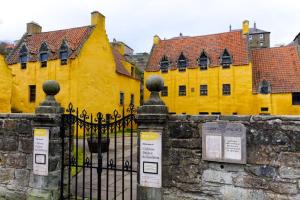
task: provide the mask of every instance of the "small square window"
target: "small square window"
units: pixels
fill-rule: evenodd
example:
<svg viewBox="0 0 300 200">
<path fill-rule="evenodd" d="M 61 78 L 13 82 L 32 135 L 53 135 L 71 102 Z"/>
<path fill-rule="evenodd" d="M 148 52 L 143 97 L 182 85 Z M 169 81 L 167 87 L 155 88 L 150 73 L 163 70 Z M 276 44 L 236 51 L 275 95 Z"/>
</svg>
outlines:
<svg viewBox="0 0 300 200">
<path fill-rule="evenodd" d="M 206 112 L 199 112 L 199 115 L 208 115 L 210 113 Z"/>
<path fill-rule="evenodd" d="M 41 67 L 47 67 L 47 61 L 42 61 L 41 63 Z"/>
<path fill-rule="evenodd" d="M 260 34 L 259 37 L 260 39 L 264 39 L 264 34 Z"/>
<path fill-rule="evenodd" d="M 29 102 L 34 103 L 36 100 L 36 85 L 29 85 Z"/>
<path fill-rule="evenodd" d="M 27 67 L 27 63 L 21 63 L 21 69 L 26 69 Z"/>
<path fill-rule="evenodd" d="M 253 40 L 253 36 L 251 35 L 249 35 L 249 40 Z"/>
<path fill-rule="evenodd" d="M 260 47 L 263 47 L 264 46 L 264 42 L 260 42 Z"/>
<path fill-rule="evenodd" d="M 181 85 L 180 87 L 179 85 L 179 96 L 186 96 L 186 86 L 185 85 Z"/>
<path fill-rule="evenodd" d="M 221 112 L 212 112 L 211 115 L 221 115 Z"/>
<path fill-rule="evenodd" d="M 124 92 L 120 92 L 120 96 L 119 103 L 120 105 L 124 105 Z"/>
<path fill-rule="evenodd" d="M 296 93 L 292 93 L 292 105 L 300 105 L 300 92 L 294 92 Z"/>
<path fill-rule="evenodd" d="M 230 84 L 223 84 L 223 89 L 222 87 L 223 95 L 230 95 L 231 93 L 231 88 Z"/>
<path fill-rule="evenodd" d="M 200 96 L 207 96 L 208 94 L 208 89 L 207 85 L 200 85 Z"/>
<path fill-rule="evenodd" d="M 267 107 L 261 107 L 261 112 L 268 112 L 269 110 L 269 108 Z"/>
</svg>

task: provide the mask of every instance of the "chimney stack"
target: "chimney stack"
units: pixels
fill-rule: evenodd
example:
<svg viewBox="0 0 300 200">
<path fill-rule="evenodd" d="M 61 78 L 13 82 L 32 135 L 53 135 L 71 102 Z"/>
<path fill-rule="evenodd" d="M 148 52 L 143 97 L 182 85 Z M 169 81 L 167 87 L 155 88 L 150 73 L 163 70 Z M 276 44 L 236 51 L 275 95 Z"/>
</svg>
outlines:
<svg viewBox="0 0 300 200">
<path fill-rule="evenodd" d="M 156 34 L 153 38 L 153 44 L 155 45 L 159 44 L 160 40 L 161 40 L 159 36 L 157 35 Z"/>
<path fill-rule="evenodd" d="M 232 27 L 230 23 L 229 30 L 230 33 L 232 31 Z"/>
<path fill-rule="evenodd" d="M 91 13 L 91 25 L 93 25 L 99 27 L 104 30 L 105 28 L 105 16 L 103 15 L 99 12 L 97 11 L 95 11 Z"/>
<path fill-rule="evenodd" d="M 249 34 L 249 21 L 248 20 L 244 20 L 243 23 L 242 32 L 244 35 Z"/>
<path fill-rule="evenodd" d="M 42 27 L 37 23 L 33 22 L 29 22 L 28 24 L 27 22 L 27 34 L 29 35 L 38 34 L 36 33 L 41 33 L 42 31 Z"/>
<path fill-rule="evenodd" d="M 256 31 L 257 30 L 256 26 L 256 22 L 254 22 L 254 30 Z"/>
</svg>

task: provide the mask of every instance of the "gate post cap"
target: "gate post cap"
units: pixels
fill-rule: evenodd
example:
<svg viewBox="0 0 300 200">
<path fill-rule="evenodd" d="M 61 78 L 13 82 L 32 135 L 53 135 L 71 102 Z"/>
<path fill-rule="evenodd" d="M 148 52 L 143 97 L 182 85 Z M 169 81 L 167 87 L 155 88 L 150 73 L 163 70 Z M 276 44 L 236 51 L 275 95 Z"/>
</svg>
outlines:
<svg viewBox="0 0 300 200">
<path fill-rule="evenodd" d="M 60 86 L 58 82 L 54 80 L 48 80 L 44 82 L 43 85 L 43 91 L 47 94 L 45 95 L 55 96 L 60 90 Z"/>
<path fill-rule="evenodd" d="M 156 75 L 151 75 L 146 81 L 146 88 L 151 92 L 159 92 L 163 89 L 164 85 L 164 81 L 160 76 Z"/>
</svg>

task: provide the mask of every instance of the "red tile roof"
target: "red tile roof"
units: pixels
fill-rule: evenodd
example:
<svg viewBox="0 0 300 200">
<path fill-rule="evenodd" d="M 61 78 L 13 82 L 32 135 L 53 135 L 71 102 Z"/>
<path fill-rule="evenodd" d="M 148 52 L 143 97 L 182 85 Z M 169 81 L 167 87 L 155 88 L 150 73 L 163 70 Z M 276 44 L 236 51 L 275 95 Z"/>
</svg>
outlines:
<svg viewBox="0 0 300 200">
<path fill-rule="evenodd" d="M 37 61 L 40 47 L 43 42 L 46 42 L 50 51 L 49 59 L 57 59 L 59 56 L 58 51 L 61 45 L 63 40 L 66 40 L 69 47 L 72 51 L 70 58 L 75 58 L 83 44 L 89 36 L 92 31 L 93 27 L 91 26 L 85 26 L 83 27 L 73 28 L 62 30 L 38 33 L 37 34 L 29 35 L 25 34 L 19 43 L 13 51 L 8 57 L 7 60 L 8 64 L 14 64 L 19 62 L 19 51 L 22 45 L 26 44 L 30 54 L 29 61 Z"/>
<path fill-rule="evenodd" d="M 188 64 L 190 68 L 197 67 L 197 61 L 203 49 L 204 49 L 206 53 L 210 59 L 210 66 L 215 66 L 219 65 L 219 57 L 224 52 L 225 47 L 233 57 L 233 65 L 244 65 L 249 63 L 247 41 L 245 36 L 244 38 L 242 32 L 238 31 L 234 31 L 230 32 L 208 35 L 203 36 L 187 37 L 182 37 L 165 40 L 160 40 L 159 44 L 153 46 L 152 50 L 146 71 L 156 71 L 160 70 L 159 64 L 163 56 L 166 55 L 171 63 L 171 69 L 176 69 L 176 62 L 181 52 L 182 52 L 188 60 Z"/>
<path fill-rule="evenodd" d="M 281 47 L 261 49 L 257 49 L 252 51 L 253 66 L 253 92 L 256 93 L 258 92 L 259 83 L 264 80 L 268 81 L 271 86 L 271 93 L 281 93 L 300 92 L 300 61 L 297 50 L 297 46 L 284 46 L 286 47 Z"/>
</svg>

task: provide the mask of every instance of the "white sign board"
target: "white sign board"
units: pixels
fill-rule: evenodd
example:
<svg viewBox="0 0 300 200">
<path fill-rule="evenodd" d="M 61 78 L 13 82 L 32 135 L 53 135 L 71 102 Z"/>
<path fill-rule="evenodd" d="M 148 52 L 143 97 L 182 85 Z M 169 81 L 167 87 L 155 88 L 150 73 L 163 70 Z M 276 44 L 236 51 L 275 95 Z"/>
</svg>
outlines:
<svg viewBox="0 0 300 200">
<path fill-rule="evenodd" d="M 161 168 L 162 162 L 161 158 L 162 152 L 162 133 L 160 132 L 141 132 L 140 135 L 140 185 L 143 186 L 148 187 L 161 188 L 162 177 L 161 176 Z"/>
<path fill-rule="evenodd" d="M 34 128 L 34 138 L 33 157 L 33 173 L 37 175 L 47 176 L 48 174 L 48 165 L 49 145 L 49 129 L 36 128 L 35 130 Z"/>
<path fill-rule="evenodd" d="M 213 159 L 221 159 L 222 157 L 222 137 L 217 135 L 207 135 L 206 138 L 206 153 L 207 157 L 209 157 Z"/>
<path fill-rule="evenodd" d="M 224 157 L 225 159 L 240 160 L 242 159 L 242 151 L 241 146 L 242 140 L 241 142 L 241 137 L 224 137 Z"/>
</svg>

